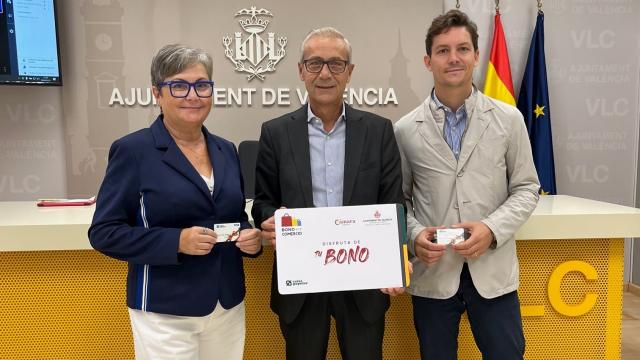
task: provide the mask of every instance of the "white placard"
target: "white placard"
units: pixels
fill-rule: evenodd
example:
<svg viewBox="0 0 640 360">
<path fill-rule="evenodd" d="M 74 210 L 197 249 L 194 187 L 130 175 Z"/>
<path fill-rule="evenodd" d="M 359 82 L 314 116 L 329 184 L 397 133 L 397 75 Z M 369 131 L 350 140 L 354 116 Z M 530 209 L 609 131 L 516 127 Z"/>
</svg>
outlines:
<svg viewBox="0 0 640 360">
<path fill-rule="evenodd" d="M 403 206 L 394 204 L 378 205 L 288 209 L 280 209 L 275 212 L 276 232 L 276 251 L 279 293 L 284 294 L 306 293 L 402 287 L 408 285 L 405 220 Z"/>
</svg>

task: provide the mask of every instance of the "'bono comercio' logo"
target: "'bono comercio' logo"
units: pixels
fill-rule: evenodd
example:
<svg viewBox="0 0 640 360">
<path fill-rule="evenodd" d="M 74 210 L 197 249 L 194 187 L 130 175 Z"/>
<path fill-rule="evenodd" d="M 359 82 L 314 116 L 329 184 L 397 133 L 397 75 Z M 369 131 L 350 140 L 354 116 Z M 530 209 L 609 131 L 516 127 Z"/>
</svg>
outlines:
<svg viewBox="0 0 640 360">
<path fill-rule="evenodd" d="M 298 218 L 291 216 L 286 212 L 280 219 L 280 227 L 281 225 L 280 234 L 282 236 L 299 236 L 303 235 L 302 228 L 302 221 Z"/>
<path fill-rule="evenodd" d="M 232 38 L 226 35 L 223 39 L 223 44 L 225 48 L 225 55 L 235 66 L 235 71 L 249 73 L 246 80 L 251 81 L 254 77 L 264 81 L 266 73 L 275 71 L 277 63 L 285 56 L 285 48 L 287 41 L 287 37 L 279 37 L 277 41 L 280 48 L 276 49 L 276 41 L 274 32 L 269 33 L 266 41 L 259 34 L 263 32 L 269 24 L 269 21 L 256 16 L 269 16 L 274 17 L 272 13 L 266 9 L 262 8 L 258 10 L 254 5 L 249 9 L 241 9 L 234 16 L 251 16 L 243 20 L 239 20 L 239 24 L 245 32 L 249 34 L 244 40 L 241 32 L 235 32 L 234 47 L 229 47 L 232 43 Z M 266 64 L 262 64 L 264 60 L 267 60 Z"/>
<path fill-rule="evenodd" d="M 302 222 L 300 219 L 293 217 L 286 213 L 282 216 L 281 221 L 281 227 L 298 227 L 302 226 Z"/>
</svg>

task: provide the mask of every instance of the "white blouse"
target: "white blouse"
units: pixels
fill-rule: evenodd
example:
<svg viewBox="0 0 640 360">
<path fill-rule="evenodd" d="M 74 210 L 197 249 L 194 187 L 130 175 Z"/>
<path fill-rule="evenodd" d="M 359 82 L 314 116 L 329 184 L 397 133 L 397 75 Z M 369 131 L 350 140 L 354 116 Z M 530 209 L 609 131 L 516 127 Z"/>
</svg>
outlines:
<svg viewBox="0 0 640 360">
<path fill-rule="evenodd" d="M 200 174 L 201 178 L 202 177 L 206 184 L 209 189 L 211 196 L 214 190 L 214 186 L 213 169 L 211 172 L 211 175 L 208 177 Z"/>
</svg>

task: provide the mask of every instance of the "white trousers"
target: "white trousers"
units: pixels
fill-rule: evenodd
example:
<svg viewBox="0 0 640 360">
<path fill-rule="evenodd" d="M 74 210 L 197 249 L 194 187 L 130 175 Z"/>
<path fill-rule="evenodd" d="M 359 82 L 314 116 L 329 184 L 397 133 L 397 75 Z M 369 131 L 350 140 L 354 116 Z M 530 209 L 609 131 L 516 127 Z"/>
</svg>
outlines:
<svg viewBox="0 0 640 360">
<path fill-rule="evenodd" d="M 241 360 L 243 356 L 245 336 L 245 304 L 242 302 L 232 309 L 226 310 L 218 303 L 213 313 L 203 317 L 188 317 L 154 313 L 131 309 L 129 311 L 134 342 L 135 355 L 137 360 L 215 360 Z"/>
</svg>

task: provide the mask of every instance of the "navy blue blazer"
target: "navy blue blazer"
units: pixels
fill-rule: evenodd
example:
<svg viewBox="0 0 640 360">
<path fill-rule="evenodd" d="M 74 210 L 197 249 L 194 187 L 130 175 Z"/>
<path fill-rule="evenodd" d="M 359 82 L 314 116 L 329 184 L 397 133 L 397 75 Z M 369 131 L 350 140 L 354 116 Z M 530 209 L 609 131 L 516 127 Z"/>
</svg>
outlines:
<svg viewBox="0 0 640 360">
<path fill-rule="evenodd" d="M 214 191 L 212 196 L 204 181 L 180 150 L 165 128 L 161 114 L 151 126 L 128 135 L 114 142 L 111 146 L 106 174 L 98 194 L 95 213 L 89 232 L 90 243 L 97 250 L 108 256 L 128 262 L 127 291 L 127 305 L 132 309 L 183 316 L 203 316 L 212 313 L 218 301 L 227 310 L 243 301 L 245 290 L 242 253 L 233 243 L 217 243 L 207 256 L 194 256 L 178 253 L 179 236 L 182 229 L 194 226 L 213 228 L 216 223 L 240 222 L 243 229 L 250 228 L 245 208 L 244 190 L 238 155 L 234 144 L 203 129 L 214 171 Z"/>
</svg>

